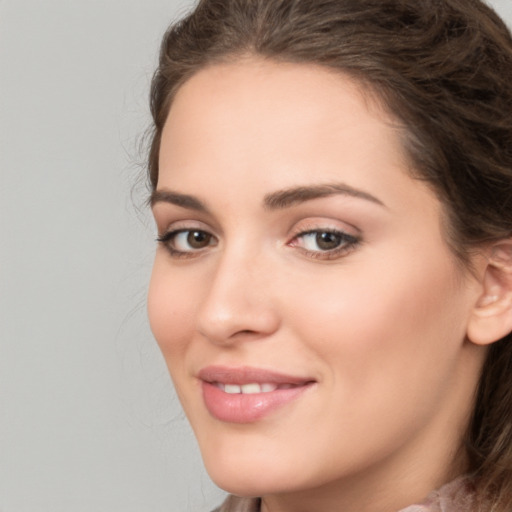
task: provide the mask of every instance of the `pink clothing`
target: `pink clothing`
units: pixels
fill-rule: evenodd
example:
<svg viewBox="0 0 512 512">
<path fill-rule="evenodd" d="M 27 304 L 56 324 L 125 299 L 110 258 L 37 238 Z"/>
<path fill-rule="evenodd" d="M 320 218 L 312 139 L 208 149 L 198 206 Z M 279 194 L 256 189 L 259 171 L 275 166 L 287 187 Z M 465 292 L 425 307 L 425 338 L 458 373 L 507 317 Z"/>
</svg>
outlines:
<svg viewBox="0 0 512 512">
<path fill-rule="evenodd" d="M 420 504 L 413 504 L 398 512 L 476 512 L 477 509 L 474 488 L 471 479 L 467 477 L 460 477 L 455 480 L 445 485 L 439 489 L 429 494 L 425 501 Z M 256 498 L 242 498 L 234 496 L 229 496 L 225 501 L 222 506 L 212 512 L 260 512 L 260 499 Z"/>
</svg>

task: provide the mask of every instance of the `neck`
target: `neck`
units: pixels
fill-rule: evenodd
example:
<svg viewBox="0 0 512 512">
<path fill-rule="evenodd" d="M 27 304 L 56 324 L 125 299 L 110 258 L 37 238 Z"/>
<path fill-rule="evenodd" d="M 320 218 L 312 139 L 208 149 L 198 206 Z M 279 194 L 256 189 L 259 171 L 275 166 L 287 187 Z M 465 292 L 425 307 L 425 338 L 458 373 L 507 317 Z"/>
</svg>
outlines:
<svg viewBox="0 0 512 512">
<path fill-rule="evenodd" d="M 454 474 L 444 479 L 433 478 L 427 481 L 414 478 L 414 470 L 411 474 L 403 475 L 390 475 L 386 481 L 373 482 L 369 474 L 364 480 L 357 481 L 355 477 L 343 483 L 338 482 L 332 486 L 325 486 L 310 493 L 306 491 L 280 495 L 262 497 L 261 512 L 312 512 L 324 512 L 338 510 L 345 512 L 396 512 L 414 504 L 422 503 L 433 490 L 441 487 L 458 476 Z"/>
</svg>

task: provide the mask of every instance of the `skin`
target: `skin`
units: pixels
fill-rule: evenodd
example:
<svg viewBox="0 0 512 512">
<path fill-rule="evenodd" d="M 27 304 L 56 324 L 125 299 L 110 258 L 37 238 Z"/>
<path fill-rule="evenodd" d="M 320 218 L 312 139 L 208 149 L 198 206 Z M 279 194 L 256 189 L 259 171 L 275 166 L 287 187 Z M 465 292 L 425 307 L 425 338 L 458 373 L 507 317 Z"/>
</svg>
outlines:
<svg viewBox="0 0 512 512">
<path fill-rule="evenodd" d="M 196 248 L 187 244 L 187 232 L 158 245 L 148 299 L 150 324 L 165 358 L 180 399 L 196 435 L 210 476 L 219 486 L 237 495 L 262 496 L 263 512 L 395 511 L 417 501 L 465 469 L 453 464 L 470 412 L 486 348 L 469 341 L 466 335 L 472 312 L 482 293 L 482 281 L 460 267 L 444 239 L 442 205 L 429 188 L 411 177 L 410 166 L 400 142 L 401 127 L 350 78 L 313 65 L 279 64 L 254 58 L 202 69 L 180 88 L 174 101 L 162 137 L 159 179 L 153 209 L 159 236 L 175 230 L 199 230 L 212 235 L 207 244 Z M 315 384 L 297 399 L 257 421 L 242 425 L 217 420 L 205 408 L 198 372 L 207 365 L 251 366 L 314 379 Z M 269 195 L 289 188 L 342 184 L 351 191 L 283 204 L 264 204 Z M 358 242 L 342 244 L 338 252 L 321 249 L 313 237 L 300 234 L 311 231 L 344 231 Z M 170 191 L 193 197 L 195 201 L 177 201 Z"/>
</svg>

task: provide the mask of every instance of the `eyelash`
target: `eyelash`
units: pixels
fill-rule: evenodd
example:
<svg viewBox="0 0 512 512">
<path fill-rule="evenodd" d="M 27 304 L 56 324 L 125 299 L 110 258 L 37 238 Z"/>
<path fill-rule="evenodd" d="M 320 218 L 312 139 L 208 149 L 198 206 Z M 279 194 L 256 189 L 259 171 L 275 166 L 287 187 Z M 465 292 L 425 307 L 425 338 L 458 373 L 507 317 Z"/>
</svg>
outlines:
<svg viewBox="0 0 512 512">
<path fill-rule="evenodd" d="M 178 235 L 186 233 L 199 233 L 215 239 L 214 235 L 211 234 L 204 230 L 191 228 L 193 229 L 179 229 L 173 230 L 158 236 L 156 240 L 160 244 L 164 245 L 170 254 L 170 256 L 177 259 L 182 258 L 191 258 L 200 254 L 204 249 L 191 250 L 187 251 L 179 250 L 174 247 L 175 240 Z"/>
<path fill-rule="evenodd" d="M 360 237 L 354 236 L 340 230 L 325 228 L 316 228 L 305 231 L 301 231 L 294 235 L 291 241 L 286 244 L 290 247 L 297 247 L 307 257 L 314 259 L 327 260 L 333 260 L 341 257 L 348 253 L 361 243 Z M 215 236 L 206 231 L 199 229 L 176 229 L 158 236 L 156 241 L 165 246 L 171 257 L 176 259 L 185 258 L 193 258 L 198 256 L 209 247 L 216 245 L 216 243 L 207 245 L 196 250 L 192 249 L 187 251 L 176 249 L 175 244 L 176 237 L 181 234 L 192 233 L 206 235 L 211 240 L 215 240 Z M 339 245 L 333 249 L 321 250 L 313 250 L 302 247 L 297 243 L 297 240 L 314 235 L 316 239 L 320 235 L 329 235 L 339 238 Z M 314 241 L 318 244 L 318 238 Z"/>
<path fill-rule="evenodd" d="M 337 229 L 327 228 L 317 228 L 299 232 L 287 245 L 293 247 L 297 247 L 309 258 L 325 260 L 333 260 L 341 257 L 348 253 L 361 243 L 361 238 Z M 303 247 L 299 247 L 294 241 L 301 238 L 304 240 L 304 238 L 315 234 L 315 238 L 319 235 L 330 235 L 339 238 L 339 245 L 333 249 L 323 250 L 311 250 Z M 318 239 L 314 241 L 317 243 Z"/>
</svg>

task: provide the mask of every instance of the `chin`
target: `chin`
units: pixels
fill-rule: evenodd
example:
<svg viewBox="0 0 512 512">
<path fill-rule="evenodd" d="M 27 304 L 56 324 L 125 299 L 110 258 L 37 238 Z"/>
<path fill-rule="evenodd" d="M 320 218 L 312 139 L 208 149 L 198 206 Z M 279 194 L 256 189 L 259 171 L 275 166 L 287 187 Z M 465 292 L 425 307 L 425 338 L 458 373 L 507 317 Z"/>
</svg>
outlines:
<svg viewBox="0 0 512 512">
<path fill-rule="evenodd" d="M 207 472 L 215 484 L 222 489 L 234 495 L 245 497 L 257 497 L 270 494 L 278 494 L 295 490 L 301 486 L 301 478 L 297 471 L 296 464 L 287 461 L 283 455 L 276 462 L 276 453 L 270 457 L 256 456 L 255 452 L 243 454 L 231 453 L 225 456 L 218 454 L 214 456 L 205 456 L 204 461 Z M 294 468 L 293 472 L 289 468 Z"/>
<path fill-rule="evenodd" d="M 296 478 L 290 481 L 291 476 L 281 477 L 272 472 L 272 475 L 265 475 L 265 471 L 261 469 L 257 471 L 249 471 L 245 472 L 241 471 L 229 472 L 210 470 L 207 468 L 209 474 L 213 482 L 220 488 L 231 494 L 242 497 L 259 497 L 272 494 L 273 495 L 292 492 L 298 489 Z"/>
</svg>

